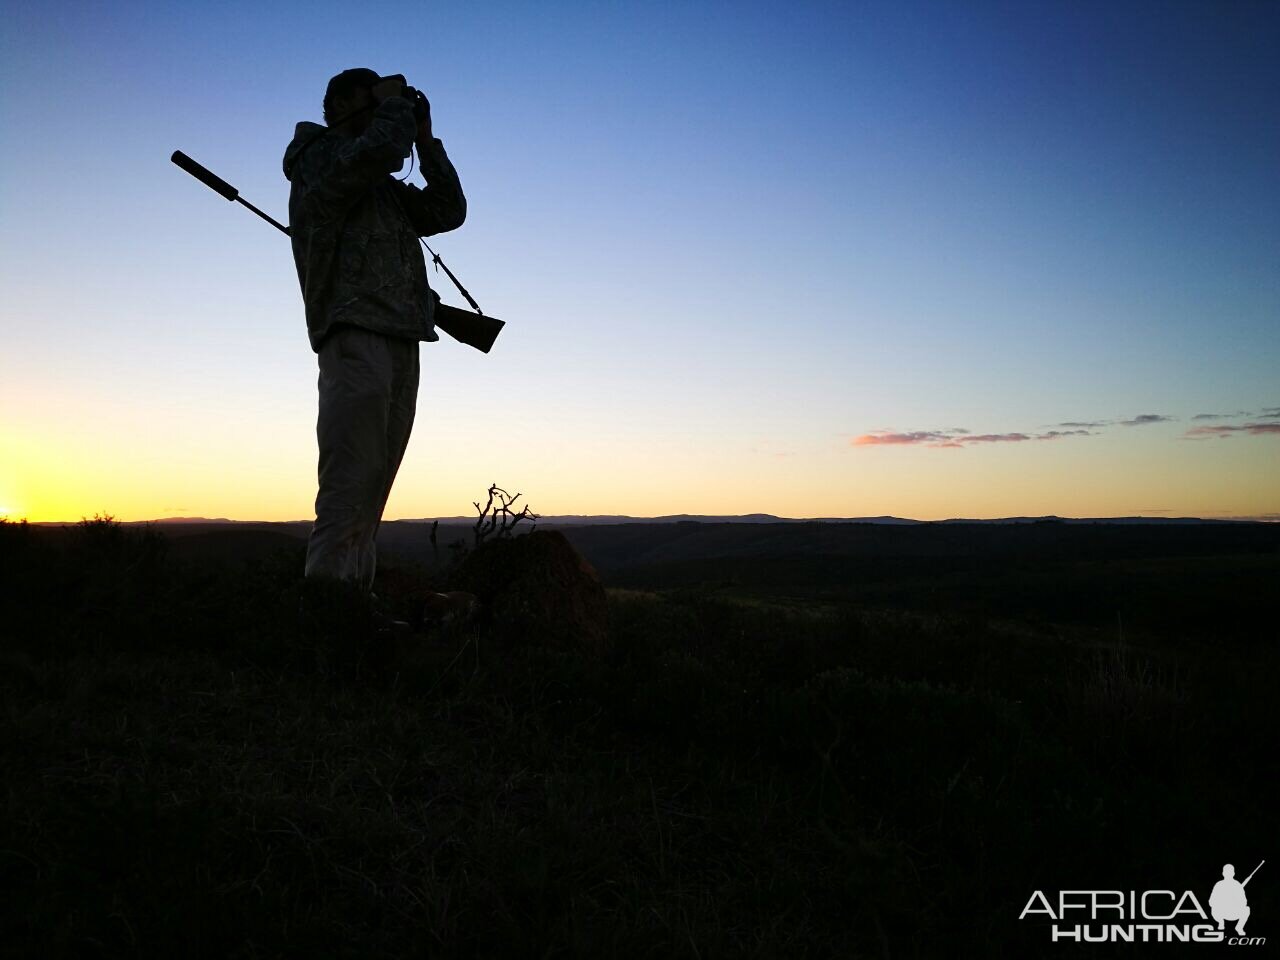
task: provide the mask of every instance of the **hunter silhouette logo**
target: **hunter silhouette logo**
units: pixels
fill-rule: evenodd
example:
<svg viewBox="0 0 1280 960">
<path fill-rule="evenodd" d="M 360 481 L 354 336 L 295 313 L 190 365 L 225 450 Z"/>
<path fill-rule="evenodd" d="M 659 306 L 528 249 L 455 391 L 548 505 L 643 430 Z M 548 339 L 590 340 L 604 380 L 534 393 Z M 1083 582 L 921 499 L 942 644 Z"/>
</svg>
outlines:
<svg viewBox="0 0 1280 960">
<path fill-rule="evenodd" d="M 1040 890 L 1034 891 L 1018 919 L 1041 916 L 1051 921 L 1049 932 L 1052 941 L 1098 942 L 1226 942 L 1231 945 L 1264 945 L 1265 937 L 1245 937 L 1245 924 L 1250 915 L 1245 887 L 1266 861 L 1262 860 L 1243 881 L 1236 881 L 1234 865 L 1228 863 L 1222 867 L 1222 879 L 1215 884 L 1208 898 L 1209 912 L 1205 910 L 1193 892 L 1187 889 L 1180 895 L 1171 890 L 1059 890 L 1055 904 Z M 1229 935 L 1225 928 L 1227 921 L 1235 924 L 1234 935 Z"/>
<path fill-rule="evenodd" d="M 1209 897 L 1210 910 L 1219 930 L 1223 930 L 1226 921 L 1236 921 L 1236 934 L 1241 936 L 1245 934 L 1244 926 L 1250 913 L 1244 888 L 1265 861 L 1264 859 L 1242 883 L 1234 879 L 1235 872 L 1233 864 L 1225 864 L 1222 869 L 1222 879 L 1216 883 Z"/>
</svg>

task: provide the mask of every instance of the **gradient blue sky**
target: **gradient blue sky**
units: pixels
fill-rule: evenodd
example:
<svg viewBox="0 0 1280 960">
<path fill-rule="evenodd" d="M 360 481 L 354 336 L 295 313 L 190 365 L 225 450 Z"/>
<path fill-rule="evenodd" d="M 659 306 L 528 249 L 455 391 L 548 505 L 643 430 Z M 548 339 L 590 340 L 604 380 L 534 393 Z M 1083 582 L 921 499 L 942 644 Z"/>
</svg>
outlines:
<svg viewBox="0 0 1280 960">
<path fill-rule="evenodd" d="M 6 4 L 0 51 L 0 285 L 0 513 L 66 521 L 105 510 L 127 520 L 176 515 L 307 520 L 314 500 L 316 374 L 288 239 L 170 164 L 172 150 L 188 152 L 277 219 L 288 219 L 281 156 L 298 120 L 318 121 L 327 78 L 352 65 L 405 75 L 431 97 L 435 128 L 457 166 L 470 206 L 466 225 L 431 241 L 487 311 L 509 322 L 490 356 L 448 340 L 425 345 L 417 424 L 386 517 L 466 514 L 491 481 L 522 492 L 539 513 L 774 513 L 787 516 L 1280 515 L 1280 3 L 724 3 Z M 1088 434 L 1045 438 L 1062 423 L 1092 423 Z M 447 302 L 463 303 L 442 274 L 431 274 Z"/>
</svg>

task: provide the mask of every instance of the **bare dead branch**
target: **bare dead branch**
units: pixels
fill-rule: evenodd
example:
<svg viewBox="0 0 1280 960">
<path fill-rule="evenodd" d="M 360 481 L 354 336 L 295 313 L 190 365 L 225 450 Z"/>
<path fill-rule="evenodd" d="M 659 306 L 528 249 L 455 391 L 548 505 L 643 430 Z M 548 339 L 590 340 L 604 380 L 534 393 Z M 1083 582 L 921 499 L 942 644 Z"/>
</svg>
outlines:
<svg viewBox="0 0 1280 960">
<path fill-rule="evenodd" d="M 513 496 L 495 483 L 489 487 L 487 503 L 482 508 L 478 501 L 472 501 L 478 512 L 478 516 L 474 529 L 475 544 L 478 546 L 483 540 L 496 530 L 499 538 L 508 537 L 521 519 L 540 519 L 532 512 L 526 503 L 518 513 L 512 509 L 515 503 L 523 494 L 518 492 Z M 498 499 L 498 504 L 494 503 L 495 495 Z"/>
</svg>

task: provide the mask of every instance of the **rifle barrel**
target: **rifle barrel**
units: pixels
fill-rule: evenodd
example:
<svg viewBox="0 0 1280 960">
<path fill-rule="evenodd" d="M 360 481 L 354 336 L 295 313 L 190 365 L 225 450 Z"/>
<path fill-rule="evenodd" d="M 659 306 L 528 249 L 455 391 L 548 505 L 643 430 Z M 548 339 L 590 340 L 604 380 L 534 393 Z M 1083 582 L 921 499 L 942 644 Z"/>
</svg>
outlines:
<svg viewBox="0 0 1280 960">
<path fill-rule="evenodd" d="M 288 236 L 291 236 L 289 228 L 281 224 L 265 213 L 241 197 L 237 196 L 236 199 L 242 204 L 268 222 L 275 226 Z"/>
</svg>

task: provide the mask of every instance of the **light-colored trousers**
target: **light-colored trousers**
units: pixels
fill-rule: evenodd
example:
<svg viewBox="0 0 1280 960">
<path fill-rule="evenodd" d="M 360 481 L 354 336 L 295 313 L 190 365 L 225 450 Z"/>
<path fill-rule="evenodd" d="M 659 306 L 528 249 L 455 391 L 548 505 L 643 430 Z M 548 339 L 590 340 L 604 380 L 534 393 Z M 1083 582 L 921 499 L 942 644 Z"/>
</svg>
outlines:
<svg viewBox="0 0 1280 960">
<path fill-rule="evenodd" d="M 376 537 L 385 505 L 408 442 L 414 420 L 420 371 L 418 341 L 391 337 L 359 327 L 340 324 L 323 340 L 318 358 L 318 492 L 315 504 L 316 518 L 308 542 L 305 569 L 306 578 L 334 578 L 353 582 L 365 591 L 371 590 L 376 568 Z"/>
</svg>

